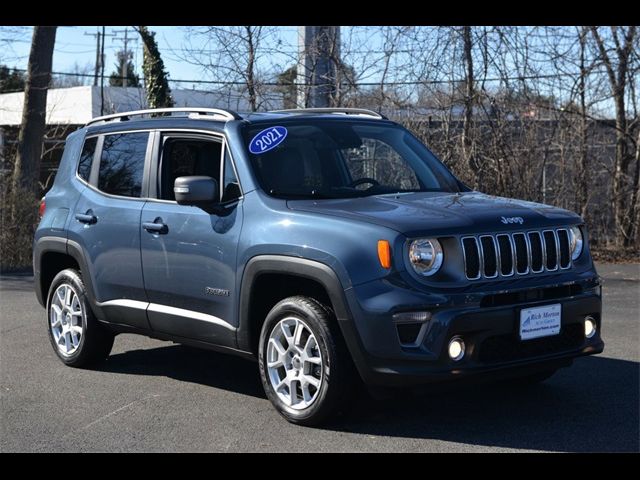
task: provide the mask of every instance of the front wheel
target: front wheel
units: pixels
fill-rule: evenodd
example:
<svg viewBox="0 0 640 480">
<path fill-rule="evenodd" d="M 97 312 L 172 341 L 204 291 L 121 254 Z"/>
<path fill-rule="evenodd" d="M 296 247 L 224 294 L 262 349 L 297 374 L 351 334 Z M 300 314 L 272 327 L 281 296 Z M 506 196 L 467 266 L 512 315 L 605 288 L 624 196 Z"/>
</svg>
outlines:
<svg viewBox="0 0 640 480">
<path fill-rule="evenodd" d="M 261 378 L 266 394 L 279 413 L 292 423 L 303 425 L 317 425 L 348 405 L 350 387 L 356 379 L 353 365 L 332 313 L 330 309 L 310 297 L 296 296 L 281 300 L 268 314 L 262 327 L 259 346 L 259 365 Z"/>
</svg>

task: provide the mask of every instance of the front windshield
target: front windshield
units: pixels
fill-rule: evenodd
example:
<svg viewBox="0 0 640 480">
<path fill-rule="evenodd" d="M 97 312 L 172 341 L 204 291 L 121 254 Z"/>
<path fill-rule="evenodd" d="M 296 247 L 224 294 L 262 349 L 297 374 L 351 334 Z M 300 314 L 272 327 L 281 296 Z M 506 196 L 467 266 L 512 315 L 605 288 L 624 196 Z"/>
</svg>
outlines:
<svg viewBox="0 0 640 480">
<path fill-rule="evenodd" d="M 298 119 L 269 125 L 262 124 L 250 126 L 244 130 L 245 140 L 253 167 L 264 190 L 271 195 L 286 198 L 342 198 L 408 192 L 459 192 L 460 187 L 457 181 L 432 153 L 405 129 L 389 123 L 359 122 L 326 119 L 314 120 Z"/>
</svg>

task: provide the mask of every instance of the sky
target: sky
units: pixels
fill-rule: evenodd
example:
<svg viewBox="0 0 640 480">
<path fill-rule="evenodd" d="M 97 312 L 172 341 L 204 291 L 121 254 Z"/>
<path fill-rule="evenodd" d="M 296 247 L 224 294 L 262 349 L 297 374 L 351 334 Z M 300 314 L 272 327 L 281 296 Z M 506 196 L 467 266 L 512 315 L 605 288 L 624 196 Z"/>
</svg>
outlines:
<svg viewBox="0 0 640 480">
<path fill-rule="evenodd" d="M 60 26 L 57 31 L 53 62 L 53 72 L 72 72 L 76 70 L 76 65 L 82 70 L 86 69 L 92 74 L 96 57 L 96 39 L 95 34 L 100 26 Z M 201 68 L 183 61 L 179 57 L 180 50 L 187 45 L 189 38 L 188 31 L 184 27 L 149 26 L 150 30 L 156 32 L 156 39 L 167 71 L 172 79 L 204 79 Z M 138 35 L 131 27 L 119 26 L 106 26 L 107 37 L 105 44 L 105 77 L 115 70 L 116 53 L 123 48 L 123 29 L 129 28 L 128 37 L 135 40 L 129 43 L 129 47 L 134 53 L 134 65 L 141 76 L 142 52 L 142 45 Z M 0 52 L 0 62 L 13 67 L 26 69 L 31 40 L 31 28 L 23 28 L 18 36 L 12 33 L 8 51 Z M 297 27 L 279 27 L 279 35 L 288 53 L 295 49 L 297 42 Z M 0 30 L 0 39 L 7 38 L 8 33 Z M 191 88 L 191 84 L 180 83 L 181 88 Z M 117 37 L 108 36 L 115 33 Z M 283 63 L 288 58 L 282 58 Z"/>
<path fill-rule="evenodd" d="M 174 81 L 179 80 L 212 80 L 212 73 L 204 71 L 202 67 L 184 60 L 184 49 L 205 49 L 209 52 L 219 51 L 220 46 L 200 35 L 195 34 L 187 27 L 165 26 L 149 26 L 150 30 L 156 32 L 156 39 L 173 89 L 212 89 L 212 85 Z M 341 31 L 343 61 L 355 69 L 358 83 L 368 82 L 377 85 L 385 68 L 385 40 L 379 29 L 374 28 L 342 26 Z M 59 26 L 57 33 L 53 61 L 53 72 L 79 72 L 93 74 L 96 55 L 96 38 L 97 26 Z M 432 43 L 428 38 L 420 47 L 419 62 L 414 57 L 415 49 L 404 51 L 400 49 L 394 54 L 386 81 L 425 81 L 435 71 L 448 76 L 448 63 L 432 69 L 429 64 L 438 64 L 442 60 L 437 51 L 431 52 Z M 271 74 L 282 72 L 297 61 L 298 26 L 280 26 L 275 29 L 275 34 L 269 44 L 269 52 L 258 59 L 258 69 Z M 31 40 L 31 27 L 0 27 L 0 63 L 26 70 Z M 119 26 L 107 26 L 105 48 L 105 78 L 115 70 L 116 53 L 123 48 L 123 30 L 128 27 L 130 42 L 129 47 L 134 53 L 133 62 L 141 78 L 142 45 L 138 35 L 131 27 Z M 613 114 L 612 104 L 607 97 L 608 86 L 605 77 L 594 77 L 587 86 L 588 94 L 596 98 L 593 111 L 609 117 Z M 573 79 L 566 77 L 560 84 L 554 80 L 537 80 L 528 83 L 541 93 L 562 99 L 562 89 L 572 88 Z M 534 65 L 541 74 L 554 74 L 559 71 L 549 62 Z M 449 65 L 454 78 L 462 79 L 462 62 L 454 62 Z M 506 55 L 507 74 L 514 79 L 521 74 Z M 228 80 L 223 69 L 217 68 L 218 80 Z M 408 92 L 418 91 L 410 83 L 406 88 Z M 550 47 L 540 43 L 538 50 L 545 51 Z M 497 87 L 499 83 L 487 81 L 487 85 Z M 497 71 L 490 71 L 488 77 L 496 77 Z M 92 83 L 90 77 L 85 84 Z"/>
</svg>

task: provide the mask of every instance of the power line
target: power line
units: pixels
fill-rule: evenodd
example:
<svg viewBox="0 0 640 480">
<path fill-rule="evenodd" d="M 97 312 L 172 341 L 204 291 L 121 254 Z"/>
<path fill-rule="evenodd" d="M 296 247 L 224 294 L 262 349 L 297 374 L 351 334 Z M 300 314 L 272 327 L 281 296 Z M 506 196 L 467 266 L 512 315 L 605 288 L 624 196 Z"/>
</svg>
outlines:
<svg viewBox="0 0 640 480">
<path fill-rule="evenodd" d="M 465 81 L 465 79 L 444 79 L 442 80 L 423 80 L 401 81 L 367 82 L 345 82 L 344 85 L 363 86 L 394 85 L 398 86 L 450 84 L 460 83 Z M 572 72 L 563 73 L 528 75 L 508 77 L 495 77 L 482 79 L 478 79 L 477 83 L 488 82 L 511 81 L 540 80 L 543 79 L 553 79 L 567 77 L 576 77 L 581 74 L 578 72 L 573 73 Z M 171 79 L 170 77 L 169 81 L 176 83 L 208 84 L 215 85 L 247 85 L 244 81 L 211 80 L 193 79 Z M 95 75 L 91 74 L 69 72 L 52 72 L 52 75 L 80 77 L 92 77 Z M 261 85 L 270 86 L 282 86 L 283 84 L 276 82 L 260 82 Z M 27 69 L 15 68 L 16 71 L 27 73 Z M 599 73 L 604 74 L 604 71 L 593 71 L 590 73 Z M 119 79 L 125 78 L 123 77 L 112 77 Z"/>
</svg>

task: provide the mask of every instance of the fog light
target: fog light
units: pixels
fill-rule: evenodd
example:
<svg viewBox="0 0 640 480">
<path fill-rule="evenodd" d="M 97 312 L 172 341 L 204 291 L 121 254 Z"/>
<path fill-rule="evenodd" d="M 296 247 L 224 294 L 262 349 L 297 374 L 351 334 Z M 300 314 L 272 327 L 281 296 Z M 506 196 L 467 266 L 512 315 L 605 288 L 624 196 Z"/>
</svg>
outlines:
<svg viewBox="0 0 640 480">
<path fill-rule="evenodd" d="M 448 348 L 448 352 L 449 356 L 453 361 L 457 361 L 461 360 L 464 356 L 465 352 L 465 344 L 461 337 L 455 337 L 450 340 Z"/>
<path fill-rule="evenodd" d="M 596 323 L 595 319 L 591 316 L 587 316 L 585 319 L 584 323 L 584 327 L 585 337 L 587 338 L 591 338 L 595 335 L 596 331 Z"/>
</svg>

